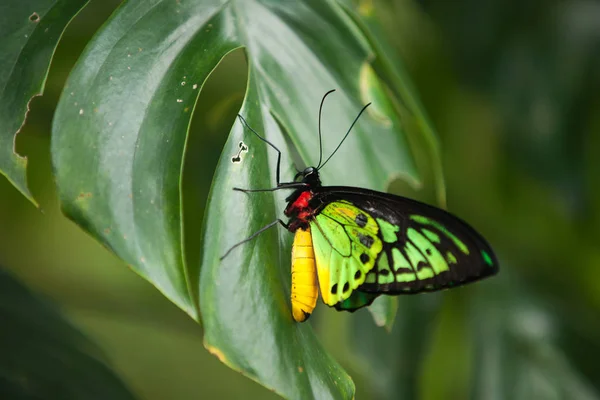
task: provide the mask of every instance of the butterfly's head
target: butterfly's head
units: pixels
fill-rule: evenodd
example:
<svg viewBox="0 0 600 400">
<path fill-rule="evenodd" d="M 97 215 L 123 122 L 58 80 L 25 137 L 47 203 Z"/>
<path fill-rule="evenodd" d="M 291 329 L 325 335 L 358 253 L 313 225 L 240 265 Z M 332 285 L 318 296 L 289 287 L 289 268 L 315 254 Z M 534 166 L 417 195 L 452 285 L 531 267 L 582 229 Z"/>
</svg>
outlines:
<svg viewBox="0 0 600 400">
<path fill-rule="evenodd" d="M 313 187 L 320 186 L 321 184 L 319 173 L 317 168 L 313 167 L 307 167 L 302 171 L 298 172 L 295 177 L 294 181 L 300 180 L 301 182 L 306 183 Z"/>
</svg>

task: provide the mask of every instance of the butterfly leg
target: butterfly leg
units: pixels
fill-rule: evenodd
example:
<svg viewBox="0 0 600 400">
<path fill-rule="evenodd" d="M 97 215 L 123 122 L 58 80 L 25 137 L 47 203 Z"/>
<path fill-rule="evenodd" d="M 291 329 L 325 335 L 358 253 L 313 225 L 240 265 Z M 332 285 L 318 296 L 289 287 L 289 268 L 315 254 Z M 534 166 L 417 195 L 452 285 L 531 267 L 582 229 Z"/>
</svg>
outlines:
<svg viewBox="0 0 600 400">
<path fill-rule="evenodd" d="M 233 189 L 234 191 L 238 191 L 246 193 L 259 192 L 271 192 L 283 189 L 295 189 L 305 187 L 309 186 L 308 185 L 308 184 L 301 182 L 292 182 L 288 183 L 283 183 L 278 186 L 274 188 L 262 189 L 245 189 L 234 187 Z"/>
<path fill-rule="evenodd" d="M 263 227 L 257 231 L 247 238 L 237 243 L 227 250 L 227 252 L 219 259 L 222 260 L 233 250 L 237 247 L 250 241 L 267 230 L 271 228 L 279 223 L 280 224 L 287 229 L 289 228 L 289 224 L 286 223 L 280 219 L 274 221 Z"/>
</svg>

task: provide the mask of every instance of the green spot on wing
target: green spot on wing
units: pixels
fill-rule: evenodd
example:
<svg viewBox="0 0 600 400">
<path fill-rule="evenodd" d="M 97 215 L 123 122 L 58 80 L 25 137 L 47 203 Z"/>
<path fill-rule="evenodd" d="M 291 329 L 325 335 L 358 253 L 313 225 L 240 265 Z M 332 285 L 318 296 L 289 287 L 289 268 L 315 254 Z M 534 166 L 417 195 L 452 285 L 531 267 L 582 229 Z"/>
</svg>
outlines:
<svg viewBox="0 0 600 400">
<path fill-rule="evenodd" d="M 416 272 L 417 277 L 421 280 L 430 278 L 434 277 L 434 272 L 427 264 L 427 260 L 423 256 L 421 252 L 409 241 L 406 246 L 406 252 L 409 260 L 411 264 Z M 420 263 L 422 264 L 419 270 Z"/>
<path fill-rule="evenodd" d="M 425 257 L 429 266 L 432 268 L 436 275 L 449 270 L 448 264 L 441 253 L 439 251 L 427 238 L 419 233 L 416 229 L 410 228 L 407 232 L 408 237 L 417 247 Z"/>
<path fill-rule="evenodd" d="M 386 253 L 384 252 L 380 257 L 377 264 L 380 271 L 383 270 L 390 270 L 389 261 Z"/>
<path fill-rule="evenodd" d="M 396 281 L 401 282 L 410 282 L 416 280 L 417 276 L 408 260 L 404 256 L 398 248 L 393 248 L 392 253 L 393 263 L 395 271 L 402 270 L 413 270 L 413 272 L 396 272 Z"/>
<path fill-rule="evenodd" d="M 398 273 L 395 278 L 397 282 L 412 282 L 416 280 L 416 274 L 412 273 Z"/>
<path fill-rule="evenodd" d="M 379 225 L 382 236 L 384 241 L 388 243 L 394 243 L 398 240 L 396 233 L 399 231 L 400 227 L 392 224 L 380 218 L 376 218 L 377 222 Z"/>
<path fill-rule="evenodd" d="M 435 233 L 431 231 L 426 229 L 422 229 L 423 234 L 431 241 L 435 243 L 440 243 L 440 236 Z"/>
<path fill-rule="evenodd" d="M 372 271 L 368 273 L 366 277 L 365 283 L 371 283 L 369 284 L 376 283 L 376 280 L 377 276 L 375 272 Z"/>
<path fill-rule="evenodd" d="M 447 260 L 449 264 L 457 264 L 457 260 L 455 256 L 449 250 L 446 254 L 446 260 Z"/>
<path fill-rule="evenodd" d="M 389 261 L 386 253 L 384 252 L 380 257 L 378 263 L 378 270 L 377 281 L 379 284 L 383 284 L 390 283 L 394 282 L 394 276 L 391 271 L 389 265 Z M 381 274 L 382 271 L 387 271 L 387 274 Z"/>
<path fill-rule="evenodd" d="M 493 262 L 490 256 L 486 251 L 482 250 L 481 253 L 485 263 L 489 266 L 493 266 Z"/>
<path fill-rule="evenodd" d="M 392 250 L 392 254 L 394 270 L 403 269 L 413 269 L 411 265 L 404 255 L 402 254 L 398 248 L 393 248 Z"/>
<path fill-rule="evenodd" d="M 464 254 L 469 255 L 469 250 L 467 246 L 456 236 L 443 225 L 436 221 L 424 216 L 416 215 L 411 215 L 410 219 L 418 223 L 425 225 L 431 226 L 437 229 L 443 233 L 454 242 L 454 243 Z"/>
</svg>

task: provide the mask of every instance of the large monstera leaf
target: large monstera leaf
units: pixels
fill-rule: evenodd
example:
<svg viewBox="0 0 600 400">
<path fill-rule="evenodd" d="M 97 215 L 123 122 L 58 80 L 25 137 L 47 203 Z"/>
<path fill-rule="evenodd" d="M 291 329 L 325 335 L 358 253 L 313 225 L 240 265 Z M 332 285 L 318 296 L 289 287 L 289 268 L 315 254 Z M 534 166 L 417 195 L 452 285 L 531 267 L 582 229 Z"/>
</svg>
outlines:
<svg viewBox="0 0 600 400">
<path fill-rule="evenodd" d="M 317 107 L 326 89 L 338 89 L 325 105 L 323 124 L 325 157 L 331 153 L 365 102 L 374 102 L 364 117 L 357 122 L 349 139 L 321 173 L 325 184 L 356 185 L 384 191 L 391 178 L 401 176 L 414 185 L 419 182 L 403 126 L 412 119 L 424 120 L 420 108 L 395 95 L 400 92 L 383 84 L 370 62 L 378 57 L 367 39 L 338 2 L 321 0 L 293 2 L 247 0 L 213 1 L 164 1 L 132 0 L 123 4 L 90 42 L 69 78 L 54 118 L 52 150 L 54 169 L 63 212 L 109 248 L 192 317 L 203 322 L 206 347 L 228 365 L 288 398 L 352 398 L 355 385 L 338 364 L 322 349 L 309 325 L 293 323 L 289 306 L 289 265 L 291 234 L 273 229 L 220 260 L 228 248 L 282 215 L 286 194 L 278 192 L 249 195 L 232 191 L 232 187 L 267 188 L 275 185 L 276 152 L 235 121 L 218 163 L 205 215 L 201 265 L 186 265 L 183 250 L 181 181 L 188 128 L 199 92 L 209 75 L 230 52 L 243 48 L 249 67 L 246 96 L 240 112 L 250 125 L 282 150 L 282 180 L 290 180 L 295 173 L 291 153 L 298 155 L 303 167 L 318 162 Z M 239 162 L 232 162 L 242 141 L 247 148 Z"/>
</svg>

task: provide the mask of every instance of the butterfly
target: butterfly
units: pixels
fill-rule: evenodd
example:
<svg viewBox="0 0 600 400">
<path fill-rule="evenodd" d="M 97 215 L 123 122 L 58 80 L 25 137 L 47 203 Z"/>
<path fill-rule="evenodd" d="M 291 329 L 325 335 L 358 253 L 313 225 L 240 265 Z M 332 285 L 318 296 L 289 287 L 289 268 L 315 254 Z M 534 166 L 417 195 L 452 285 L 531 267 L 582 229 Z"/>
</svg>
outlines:
<svg viewBox="0 0 600 400">
<path fill-rule="evenodd" d="M 292 314 L 295 321 L 302 322 L 308 318 L 316 306 L 319 290 L 324 303 L 339 310 L 352 312 L 369 305 L 380 295 L 395 295 L 437 291 L 470 283 L 496 274 L 499 268 L 497 259 L 491 247 L 481 235 L 464 221 L 446 211 L 409 198 L 362 188 L 341 186 L 322 186 L 319 172 L 340 147 L 361 115 L 371 103 L 364 106 L 333 153 L 322 164 L 321 115 L 324 99 L 335 90 L 330 90 L 323 97 L 319 111 L 319 129 L 320 157 L 317 167 L 308 167 L 297 174 L 292 182 L 280 182 L 280 169 L 281 151 L 249 126 L 242 116 L 238 115 L 243 124 L 261 140 L 278 152 L 276 176 L 277 187 L 268 189 L 233 189 L 247 193 L 288 189 L 294 191 L 286 198 L 287 204 L 284 213 L 288 221 L 277 219 L 229 249 L 222 258 L 226 257 L 234 248 L 251 240 L 269 228 L 280 224 L 295 235 L 292 250 L 291 264 L 292 272 L 291 294 Z"/>
</svg>

